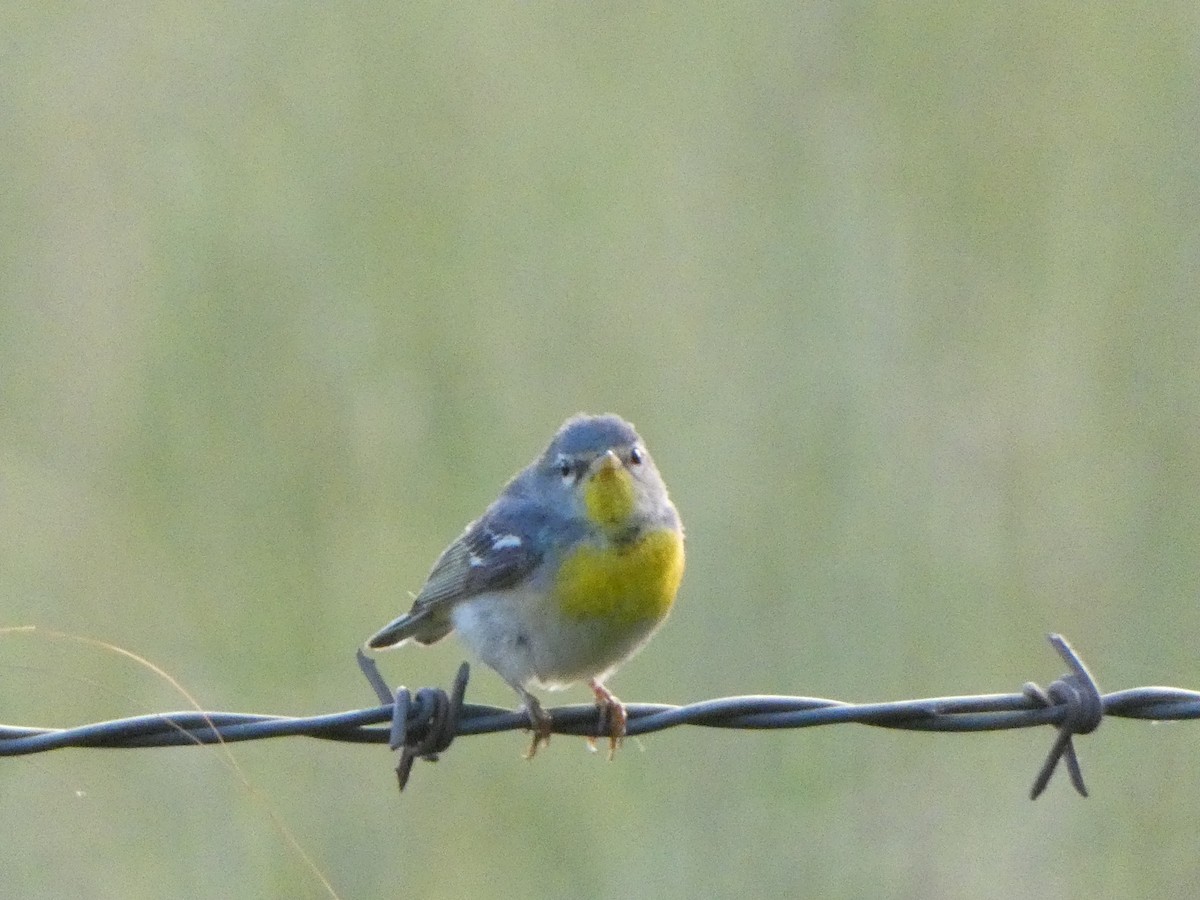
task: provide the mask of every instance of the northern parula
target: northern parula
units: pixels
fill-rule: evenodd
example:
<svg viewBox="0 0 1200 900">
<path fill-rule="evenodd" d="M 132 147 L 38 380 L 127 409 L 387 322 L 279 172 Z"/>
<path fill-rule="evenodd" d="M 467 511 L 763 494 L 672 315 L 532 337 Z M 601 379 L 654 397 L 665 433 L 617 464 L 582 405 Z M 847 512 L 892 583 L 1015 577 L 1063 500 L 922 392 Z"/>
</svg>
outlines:
<svg viewBox="0 0 1200 900">
<path fill-rule="evenodd" d="M 634 427 L 616 415 L 578 415 L 566 420 L 541 455 L 509 481 L 498 498 L 441 553 L 409 612 L 393 621 L 366 642 L 371 649 L 389 648 L 413 641 L 428 646 L 456 630 L 470 651 L 498 673 L 519 694 L 534 731 L 529 757 L 550 737 L 551 721 L 529 689 L 533 685 L 555 690 L 582 680 L 590 685 L 598 705 L 607 712 L 611 756 L 626 731 L 625 706 L 603 685 L 606 678 L 645 644 L 669 614 L 685 569 L 682 522 L 656 467 Z"/>
</svg>

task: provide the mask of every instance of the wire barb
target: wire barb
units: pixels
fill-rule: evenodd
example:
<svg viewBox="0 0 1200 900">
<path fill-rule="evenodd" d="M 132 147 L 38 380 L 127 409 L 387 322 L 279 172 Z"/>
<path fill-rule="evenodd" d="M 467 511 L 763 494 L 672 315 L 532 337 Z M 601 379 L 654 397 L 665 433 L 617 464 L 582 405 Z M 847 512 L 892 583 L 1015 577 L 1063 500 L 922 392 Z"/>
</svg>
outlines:
<svg viewBox="0 0 1200 900">
<path fill-rule="evenodd" d="M 1170 687 L 1140 687 L 1103 695 L 1078 655 L 1060 635 L 1050 635 L 1051 644 L 1067 663 L 1069 672 L 1044 690 L 1030 683 L 1019 693 L 954 696 L 864 704 L 810 697 L 757 695 L 719 698 L 681 706 L 642 703 L 627 704 L 627 735 L 643 735 L 683 725 L 741 729 L 793 729 L 851 722 L 878 727 L 929 732 L 973 732 L 1055 725 L 1059 732 L 1031 792 L 1035 798 L 1044 790 L 1060 759 L 1064 760 L 1076 791 L 1087 796 L 1072 738 L 1095 730 L 1105 716 L 1157 721 L 1200 719 L 1200 692 Z M 121 748 L 201 745 L 295 735 L 351 743 L 385 743 L 401 753 L 396 775 L 403 788 L 417 759 L 434 760 L 455 737 L 527 729 L 529 721 L 525 712 L 463 702 L 470 669 L 463 664 L 449 694 L 439 689 L 391 690 L 370 659 L 360 652 L 359 665 L 379 700 L 380 706 L 306 717 L 189 710 L 92 723 L 64 729 L 0 725 L 0 757 L 23 755 L 68 747 Z M 603 711 L 590 704 L 550 709 L 554 733 L 585 736 L 606 735 Z"/>
<path fill-rule="evenodd" d="M 400 751 L 396 769 L 398 788 L 402 793 L 408 783 L 413 765 L 418 758 L 435 763 L 458 734 L 459 719 L 469 678 L 469 665 L 464 661 L 457 670 L 451 695 L 440 689 L 424 688 L 418 690 L 415 700 L 408 688 L 400 687 L 393 694 L 380 674 L 374 662 L 359 649 L 356 656 L 360 669 L 380 699 L 393 708 L 388 748 Z M 414 737 L 409 731 L 414 731 L 420 736 Z"/>
<path fill-rule="evenodd" d="M 380 673 L 374 659 L 366 655 L 361 647 L 356 652 L 356 661 L 363 675 L 371 686 L 380 702 L 385 705 L 393 702 L 393 693 Z"/>
<path fill-rule="evenodd" d="M 1099 727 L 1104 715 L 1104 702 L 1097 683 L 1077 653 L 1061 635 L 1052 633 L 1047 637 L 1051 644 L 1072 670 L 1051 684 L 1046 692 L 1034 683 L 1025 683 L 1024 694 L 1045 708 L 1064 707 L 1066 711 L 1058 725 L 1058 735 L 1031 789 L 1030 800 L 1036 800 L 1046 788 L 1060 760 L 1065 759 L 1071 782 L 1077 792 L 1084 797 L 1088 796 L 1072 737 L 1091 733 Z"/>
</svg>

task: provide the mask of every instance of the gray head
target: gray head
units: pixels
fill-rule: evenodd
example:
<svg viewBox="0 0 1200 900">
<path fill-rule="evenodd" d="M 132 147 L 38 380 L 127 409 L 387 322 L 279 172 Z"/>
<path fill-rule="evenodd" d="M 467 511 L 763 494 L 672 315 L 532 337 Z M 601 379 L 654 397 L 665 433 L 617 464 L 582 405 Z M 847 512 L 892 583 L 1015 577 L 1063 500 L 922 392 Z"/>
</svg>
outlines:
<svg viewBox="0 0 1200 900">
<path fill-rule="evenodd" d="M 566 421 L 540 456 L 514 480 L 512 487 L 518 492 L 536 496 L 571 520 L 596 522 L 595 492 L 590 514 L 587 499 L 590 490 L 598 484 L 623 484 L 631 505 L 632 519 L 607 523 L 610 528 L 636 531 L 645 525 L 677 522 L 677 516 L 660 475 L 642 440 L 631 424 L 614 414 L 594 415 L 579 414 Z"/>
<path fill-rule="evenodd" d="M 569 418 L 560 428 L 544 453 L 543 457 L 598 455 L 606 450 L 632 446 L 641 443 L 641 439 L 632 425 L 614 414 L 590 415 L 581 413 Z"/>
</svg>

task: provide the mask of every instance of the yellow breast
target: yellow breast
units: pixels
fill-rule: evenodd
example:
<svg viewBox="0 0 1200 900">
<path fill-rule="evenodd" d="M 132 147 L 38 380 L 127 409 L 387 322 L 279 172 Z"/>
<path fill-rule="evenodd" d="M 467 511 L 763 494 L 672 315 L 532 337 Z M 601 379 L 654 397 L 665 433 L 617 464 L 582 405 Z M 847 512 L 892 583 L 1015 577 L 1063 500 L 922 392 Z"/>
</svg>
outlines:
<svg viewBox="0 0 1200 900">
<path fill-rule="evenodd" d="M 628 545 L 613 544 L 606 547 L 586 546 L 580 548 L 564 561 L 556 580 L 556 592 L 562 611 L 573 618 L 601 618 L 614 624 L 631 624 L 647 620 L 657 621 L 668 613 L 678 590 L 684 570 L 683 537 L 676 531 L 668 529 L 650 533 Z"/>
</svg>

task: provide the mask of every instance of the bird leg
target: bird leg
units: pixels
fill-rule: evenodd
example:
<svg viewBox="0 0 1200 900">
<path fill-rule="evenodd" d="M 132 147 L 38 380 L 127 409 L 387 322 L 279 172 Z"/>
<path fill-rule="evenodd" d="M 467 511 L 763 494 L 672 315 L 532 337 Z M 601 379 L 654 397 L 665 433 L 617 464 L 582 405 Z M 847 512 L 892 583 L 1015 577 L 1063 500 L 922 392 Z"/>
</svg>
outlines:
<svg viewBox="0 0 1200 900">
<path fill-rule="evenodd" d="M 608 757 L 610 761 L 614 758 L 617 750 L 620 746 L 626 733 L 628 717 L 624 704 L 610 691 L 595 678 L 588 682 L 594 694 L 596 704 L 601 711 L 601 722 L 607 724 L 609 729 L 608 733 L 610 748 Z"/>
<path fill-rule="evenodd" d="M 552 731 L 552 720 L 549 714 L 544 711 L 536 698 L 526 691 L 522 691 L 523 704 L 530 720 L 530 728 L 534 732 L 530 747 L 524 758 L 533 759 L 542 745 L 548 745 Z"/>
</svg>

